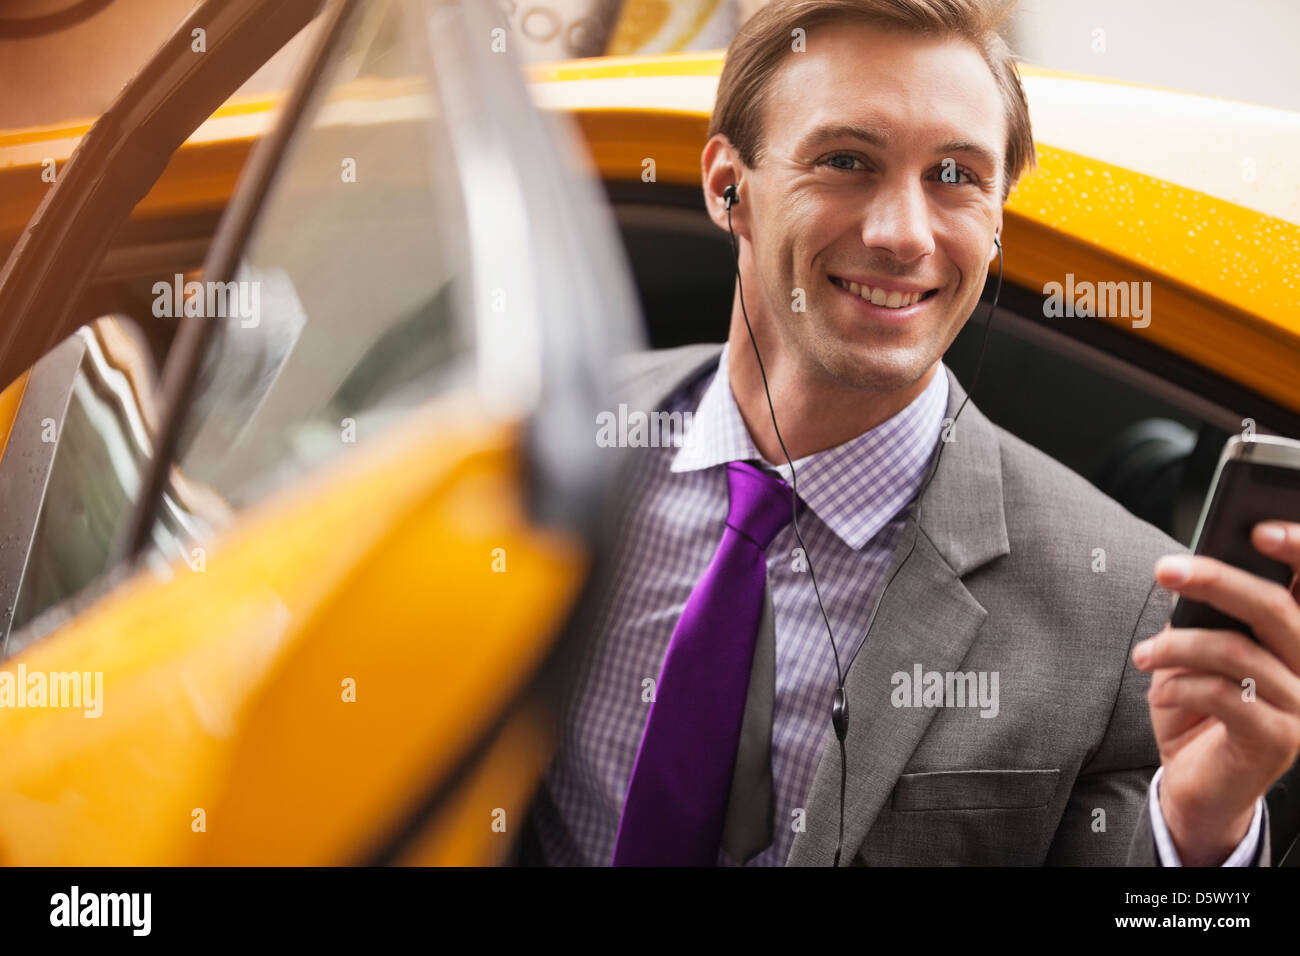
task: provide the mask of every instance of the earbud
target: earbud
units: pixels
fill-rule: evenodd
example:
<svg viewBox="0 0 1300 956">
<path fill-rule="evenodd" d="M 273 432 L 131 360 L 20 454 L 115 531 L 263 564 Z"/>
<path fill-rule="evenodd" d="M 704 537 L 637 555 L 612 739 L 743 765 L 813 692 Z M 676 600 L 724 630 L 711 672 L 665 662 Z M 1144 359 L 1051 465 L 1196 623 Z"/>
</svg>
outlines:
<svg viewBox="0 0 1300 956">
<path fill-rule="evenodd" d="M 736 184 L 731 184 L 726 186 L 723 193 L 723 197 L 726 203 L 726 208 L 729 210 L 733 204 L 739 204 L 738 190 Z"/>
</svg>

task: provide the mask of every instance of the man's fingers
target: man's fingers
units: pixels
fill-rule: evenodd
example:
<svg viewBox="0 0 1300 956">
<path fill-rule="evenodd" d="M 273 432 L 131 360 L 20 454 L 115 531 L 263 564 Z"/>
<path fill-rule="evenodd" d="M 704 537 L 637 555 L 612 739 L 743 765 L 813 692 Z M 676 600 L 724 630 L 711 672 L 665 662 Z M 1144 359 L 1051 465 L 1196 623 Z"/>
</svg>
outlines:
<svg viewBox="0 0 1300 956">
<path fill-rule="evenodd" d="M 1148 693 L 1149 702 L 1157 707 L 1173 707 L 1209 715 L 1221 721 L 1240 748 L 1251 754 L 1252 761 L 1263 759 L 1268 763 L 1267 770 L 1271 773 L 1276 764 L 1279 773 L 1292 763 L 1300 746 L 1300 718 L 1282 711 L 1261 699 L 1243 700 L 1242 689 L 1227 678 L 1210 674 L 1180 674 L 1153 684 Z"/>
<path fill-rule="evenodd" d="M 1234 631 L 1168 627 L 1135 647 L 1133 656 L 1135 665 L 1145 671 L 1170 668 L 1185 669 L 1189 672 L 1212 673 L 1226 678 L 1240 688 L 1245 679 L 1251 679 L 1257 696 L 1290 713 L 1300 715 L 1300 677 L 1270 652 L 1244 635 Z"/>
<path fill-rule="evenodd" d="M 1275 654 L 1293 671 L 1300 672 L 1300 605 L 1287 587 L 1261 578 L 1213 558 L 1189 555 L 1176 555 L 1160 558 L 1155 567 L 1156 579 L 1161 585 L 1186 597 L 1203 602 L 1249 625 L 1265 646 Z"/>
<path fill-rule="evenodd" d="M 1300 524 L 1280 521 L 1270 521 L 1257 524 L 1252 530 L 1252 545 L 1261 553 L 1287 564 L 1292 567 L 1293 571 L 1300 572 Z"/>
</svg>

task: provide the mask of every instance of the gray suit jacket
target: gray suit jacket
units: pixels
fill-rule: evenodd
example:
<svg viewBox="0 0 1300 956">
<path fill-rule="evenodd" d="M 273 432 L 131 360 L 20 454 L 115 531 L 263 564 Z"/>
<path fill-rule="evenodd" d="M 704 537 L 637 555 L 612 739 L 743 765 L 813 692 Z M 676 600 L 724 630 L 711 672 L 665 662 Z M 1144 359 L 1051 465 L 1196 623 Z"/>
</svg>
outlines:
<svg viewBox="0 0 1300 956">
<path fill-rule="evenodd" d="M 1146 700 L 1149 677 L 1131 665 L 1132 644 L 1161 631 L 1170 616 L 1172 596 L 1153 582 L 1152 569 L 1158 556 L 1187 549 L 1103 494 L 1077 474 L 989 421 L 969 402 L 953 430 L 925 499 L 914 551 L 885 592 L 869 637 L 846 670 L 849 713 L 843 860 L 865 865 L 1159 865 L 1147 807 L 1148 783 L 1160 763 Z M 679 387 L 717 362 L 720 346 L 709 344 L 626 355 L 617 370 L 618 398 L 632 410 L 654 411 Z M 806 826 L 794 839 L 788 865 L 830 865 L 834 854 L 839 818 L 839 748 L 828 719 L 822 753 L 806 805 Z M 997 716 L 982 717 L 979 707 L 895 706 L 893 674 L 914 674 L 918 663 L 923 671 L 998 674 Z M 916 527 L 914 510 L 884 581 L 902 561 Z M 966 393 L 947 368 L 951 419 Z M 1266 818 L 1259 863 L 1269 866 Z"/>
</svg>

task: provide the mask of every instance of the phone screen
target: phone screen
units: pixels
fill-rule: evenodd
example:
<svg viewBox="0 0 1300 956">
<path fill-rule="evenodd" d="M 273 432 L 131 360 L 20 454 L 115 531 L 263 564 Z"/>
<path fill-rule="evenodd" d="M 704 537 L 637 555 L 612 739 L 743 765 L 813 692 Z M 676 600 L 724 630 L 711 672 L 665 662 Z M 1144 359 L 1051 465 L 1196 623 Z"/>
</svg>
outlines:
<svg viewBox="0 0 1300 956">
<path fill-rule="evenodd" d="M 1212 557 L 1282 585 L 1289 585 L 1294 574 L 1290 567 L 1258 552 L 1251 543 L 1251 531 L 1257 523 L 1269 520 L 1300 522 L 1300 469 L 1228 458 L 1222 465 L 1194 549 L 1196 554 Z M 1180 597 L 1177 601 L 1171 619 L 1172 626 L 1236 630 L 1254 639 L 1254 632 L 1245 624 L 1203 603 Z"/>
</svg>

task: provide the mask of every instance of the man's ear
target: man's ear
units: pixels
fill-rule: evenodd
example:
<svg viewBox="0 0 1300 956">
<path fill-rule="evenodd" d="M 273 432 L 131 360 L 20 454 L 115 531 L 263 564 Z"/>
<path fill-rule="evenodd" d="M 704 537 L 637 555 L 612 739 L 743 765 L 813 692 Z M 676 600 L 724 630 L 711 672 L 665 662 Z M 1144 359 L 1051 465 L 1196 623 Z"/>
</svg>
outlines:
<svg viewBox="0 0 1300 956">
<path fill-rule="evenodd" d="M 991 265 L 997 258 L 999 254 L 999 246 L 995 243 L 991 243 L 988 263 Z M 995 236 L 1000 242 L 1003 226 L 1003 220 L 1000 211 L 995 226 Z"/>
<path fill-rule="evenodd" d="M 730 218 L 737 237 L 747 237 L 747 218 L 744 209 L 744 166 L 727 137 L 720 133 L 710 138 L 703 150 L 701 158 L 703 191 L 707 211 L 711 219 L 725 232 L 728 228 L 727 206 L 724 194 L 729 185 L 737 186 L 740 201 L 732 203 Z"/>
</svg>

